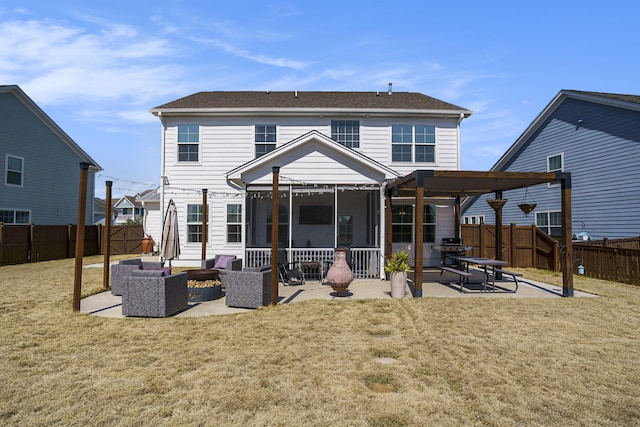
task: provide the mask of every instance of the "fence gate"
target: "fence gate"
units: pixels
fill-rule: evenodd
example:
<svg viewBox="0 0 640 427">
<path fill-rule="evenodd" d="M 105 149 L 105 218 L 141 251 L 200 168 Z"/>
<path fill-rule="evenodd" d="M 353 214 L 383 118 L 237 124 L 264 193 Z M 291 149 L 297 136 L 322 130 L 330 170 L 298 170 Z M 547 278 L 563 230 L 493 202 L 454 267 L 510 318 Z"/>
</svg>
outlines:
<svg viewBox="0 0 640 427">
<path fill-rule="evenodd" d="M 141 253 L 142 249 L 141 245 L 144 232 L 142 226 L 132 225 L 116 225 L 111 226 L 110 241 L 110 255 L 134 254 Z"/>
</svg>

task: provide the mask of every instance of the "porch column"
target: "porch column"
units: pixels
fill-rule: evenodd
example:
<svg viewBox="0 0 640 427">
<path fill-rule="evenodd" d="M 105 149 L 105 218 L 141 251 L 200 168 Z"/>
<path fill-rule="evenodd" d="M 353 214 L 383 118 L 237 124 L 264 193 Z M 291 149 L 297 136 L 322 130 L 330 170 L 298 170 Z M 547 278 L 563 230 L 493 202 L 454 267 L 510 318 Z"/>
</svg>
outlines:
<svg viewBox="0 0 640 427">
<path fill-rule="evenodd" d="M 207 207 L 207 197 L 208 189 L 202 189 L 202 239 L 201 252 L 202 268 L 204 268 L 204 262 L 206 259 L 207 231 L 207 218 L 208 214 Z"/>
<path fill-rule="evenodd" d="M 111 217 L 112 195 L 112 181 L 109 180 L 105 182 L 106 188 L 105 218 L 105 226 L 103 229 L 103 245 L 102 249 L 103 253 L 103 289 L 105 290 L 109 289 L 110 259 L 110 248 L 111 226 Z"/>
<path fill-rule="evenodd" d="M 455 216 L 454 220 L 455 232 L 455 238 L 460 238 L 461 236 L 461 214 L 460 197 L 459 195 L 455 197 L 454 216 Z"/>
<path fill-rule="evenodd" d="M 571 227 L 572 225 L 572 214 L 571 191 L 572 186 L 570 173 L 565 172 L 561 172 L 556 174 L 561 180 L 561 205 L 562 227 L 562 247 L 565 251 L 561 251 L 561 261 L 563 276 L 563 297 L 570 297 L 574 296 L 573 281 L 573 244 L 571 239 L 572 233 Z"/>
<path fill-rule="evenodd" d="M 87 192 L 88 170 L 91 164 L 83 162 L 80 165 L 80 184 L 78 204 L 78 213 L 75 246 L 75 260 L 74 279 L 73 302 L 73 311 L 76 312 L 80 311 L 81 305 L 82 270 L 84 251 L 85 225 L 85 221 L 87 198 Z"/>
<path fill-rule="evenodd" d="M 384 211 L 385 219 L 385 234 L 384 238 L 385 256 L 385 260 L 391 256 L 392 252 L 392 191 L 387 190 L 386 194 L 385 203 L 385 213 Z"/>
<path fill-rule="evenodd" d="M 498 260 L 502 260 L 503 241 L 502 230 L 502 206 L 499 206 L 495 211 L 495 258 Z M 502 199 L 502 191 L 498 189 L 495 193 L 495 199 Z M 502 280 L 502 273 L 496 273 L 496 280 Z"/>
<path fill-rule="evenodd" d="M 414 279 L 415 297 L 422 297 L 423 259 L 423 230 L 424 226 L 423 222 L 424 218 L 424 186 L 423 182 L 419 182 L 416 188 L 416 212 L 414 217 L 415 229 L 415 265 Z"/>
<path fill-rule="evenodd" d="M 279 211 L 279 195 L 278 191 L 279 187 L 279 167 L 275 166 L 272 169 L 272 218 L 271 241 L 271 305 L 277 305 L 278 301 L 278 247 Z"/>
</svg>

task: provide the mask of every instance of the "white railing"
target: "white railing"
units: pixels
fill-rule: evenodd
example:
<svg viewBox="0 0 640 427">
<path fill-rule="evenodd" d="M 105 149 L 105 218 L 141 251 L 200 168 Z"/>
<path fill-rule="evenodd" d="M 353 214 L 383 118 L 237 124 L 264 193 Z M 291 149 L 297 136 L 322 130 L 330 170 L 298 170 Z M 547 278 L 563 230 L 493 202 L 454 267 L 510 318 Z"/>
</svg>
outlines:
<svg viewBox="0 0 640 427">
<path fill-rule="evenodd" d="M 380 278 L 380 248 L 350 248 L 350 264 L 355 278 Z M 288 261 L 298 263 L 308 261 L 319 262 L 321 266 L 326 267 L 334 260 L 334 248 L 293 248 L 287 250 Z M 271 263 L 271 248 L 247 248 L 245 254 L 245 261 L 244 263 L 246 267 L 257 267 Z"/>
</svg>

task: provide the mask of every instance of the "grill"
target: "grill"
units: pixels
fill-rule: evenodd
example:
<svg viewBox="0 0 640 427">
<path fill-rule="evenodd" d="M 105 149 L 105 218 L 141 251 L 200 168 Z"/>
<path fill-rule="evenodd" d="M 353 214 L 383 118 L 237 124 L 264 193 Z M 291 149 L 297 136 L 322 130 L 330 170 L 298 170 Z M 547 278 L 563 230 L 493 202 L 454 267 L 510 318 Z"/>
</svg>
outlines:
<svg viewBox="0 0 640 427">
<path fill-rule="evenodd" d="M 461 256 L 465 255 L 466 251 L 473 249 L 469 246 L 463 246 L 462 238 L 442 238 L 440 247 L 432 247 L 435 249 L 439 249 L 441 253 L 441 262 L 443 266 L 449 266 L 457 264 L 456 260 L 451 259 L 452 256 Z"/>
</svg>

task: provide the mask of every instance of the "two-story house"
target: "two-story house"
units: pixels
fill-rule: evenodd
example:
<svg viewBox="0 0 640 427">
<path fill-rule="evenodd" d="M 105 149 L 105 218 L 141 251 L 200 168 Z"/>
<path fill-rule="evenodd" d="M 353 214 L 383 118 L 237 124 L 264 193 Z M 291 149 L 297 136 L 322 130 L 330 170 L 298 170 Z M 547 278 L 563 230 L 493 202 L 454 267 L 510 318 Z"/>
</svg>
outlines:
<svg viewBox="0 0 640 427">
<path fill-rule="evenodd" d="M 161 204 L 165 210 L 170 198 L 176 203 L 180 225 L 181 262 L 200 261 L 203 237 L 209 254 L 231 253 L 243 258 L 246 265 L 262 264 L 269 257 L 271 245 L 273 168 L 278 167 L 279 186 L 278 245 L 288 249 L 292 259 L 330 259 L 335 247 L 346 246 L 351 248 L 352 263 L 357 277 L 380 277 L 384 253 L 385 189 L 388 182 L 418 169 L 460 170 L 460 122 L 472 112 L 420 93 L 392 92 L 391 87 L 385 92 L 200 92 L 151 109 L 162 123 Z M 442 237 L 454 235 L 454 210 L 451 198 L 426 199 L 424 212 L 418 213 L 424 222 L 424 265 L 438 265 L 441 255 L 432 251 L 431 246 Z M 393 199 L 393 250 L 411 245 L 414 210 L 413 199 Z M 203 190 L 208 205 L 206 235 L 202 235 Z"/>
<path fill-rule="evenodd" d="M 640 185 L 640 96 L 568 90 L 561 90 L 498 161 L 490 171 L 511 171 L 570 172 L 572 177 L 572 233 L 576 239 L 592 238 L 593 239 L 633 237 L 640 236 L 640 203 L 634 192 Z M 502 196 L 509 200 L 503 209 L 503 223 L 534 224 L 551 235 L 559 237 L 562 231 L 560 195 L 555 184 L 546 184 L 507 192 Z M 494 212 L 485 202 L 488 196 L 479 196 L 462 203 L 463 223 L 494 222 Z M 535 204 L 534 210 L 527 215 L 518 208 L 522 203 Z"/>
<path fill-rule="evenodd" d="M 91 225 L 94 221 L 94 197 L 95 173 L 103 169 L 83 150 L 40 108 L 17 85 L 2 85 L 0 89 L 0 180 L 0 222 L 7 224 L 23 224 L 34 223 L 44 225 L 53 225 L 76 224 L 78 217 L 78 195 L 81 174 L 80 163 L 90 164 L 88 172 L 86 217 L 85 222 Z"/>
<path fill-rule="evenodd" d="M 114 223 L 117 224 L 125 224 L 131 222 L 141 222 L 144 215 L 144 208 L 139 195 L 134 196 L 126 195 L 120 198 L 113 206 L 114 210 L 117 214 Z"/>
</svg>

